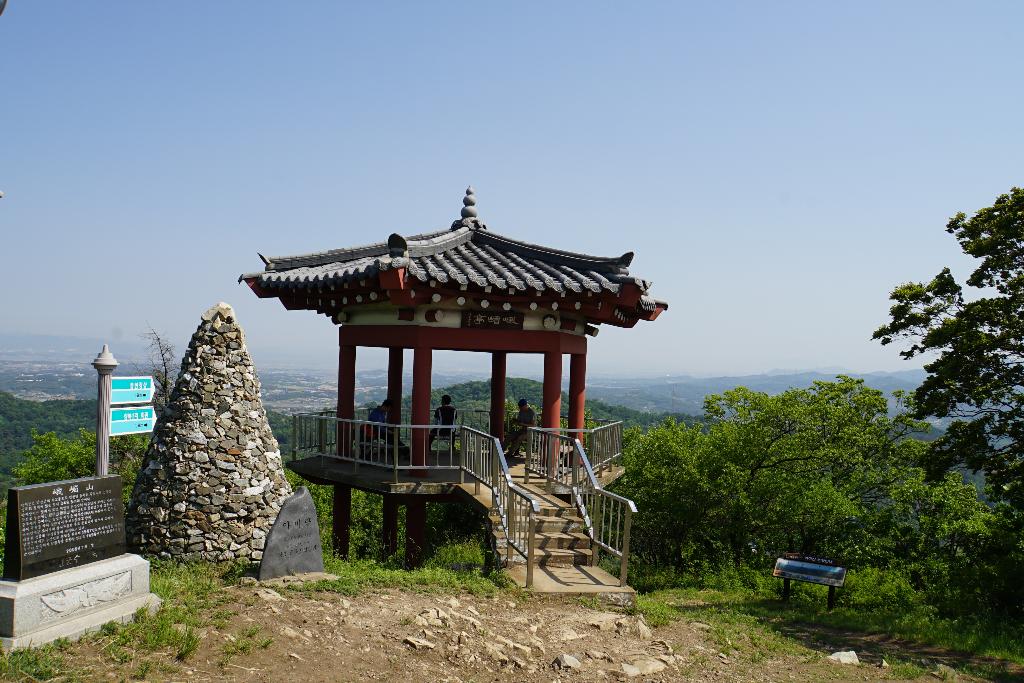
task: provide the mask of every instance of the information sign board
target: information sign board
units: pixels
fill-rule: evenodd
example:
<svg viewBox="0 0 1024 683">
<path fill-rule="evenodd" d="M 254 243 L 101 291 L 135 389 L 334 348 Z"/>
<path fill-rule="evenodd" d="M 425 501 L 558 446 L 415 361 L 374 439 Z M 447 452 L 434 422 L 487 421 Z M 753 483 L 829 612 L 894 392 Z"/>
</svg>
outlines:
<svg viewBox="0 0 1024 683">
<path fill-rule="evenodd" d="M 140 433 L 148 433 L 153 431 L 156 419 L 155 409 L 151 406 L 136 406 L 124 408 L 111 408 L 110 413 L 110 435 L 113 436 Z"/>
<path fill-rule="evenodd" d="M 152 401 L 155 393 L 155 384 L 152 376 L 134 376 L 130 377 L 111 377 L 111 404 L 115 405 L 148 403 Z"/>
<path fill-rule="evenodd" d="M 798 559 L 789 557 L 783 557 L 777 559 L 773 572 L 773 576 L 786 579 L 791 579 L 835 587 L 842 587 L 845 581 L 846 568 L 818 561 L 811 561 L 807 558 Z"/>
<path fill-rule="evenodd" d="M 120 555 L 125 552 L 125 532 L 121 476 L 93 477 L 12 488 L 8 493 L 4 567 L 4 578 L 18 581 Z"/>
</svg>

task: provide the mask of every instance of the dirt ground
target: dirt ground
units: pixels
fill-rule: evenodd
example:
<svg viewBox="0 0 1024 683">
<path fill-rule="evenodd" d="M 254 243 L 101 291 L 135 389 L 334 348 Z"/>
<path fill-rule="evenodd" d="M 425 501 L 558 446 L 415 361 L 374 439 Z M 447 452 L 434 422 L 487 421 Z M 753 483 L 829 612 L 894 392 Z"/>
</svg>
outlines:
<svg viewBox="0 0 1024 683">
<path fill-rule="evenodd" d="M 483 597 L 428 594 L 391 590 L 348 598 L 332 593 L 306 593 L 255 586 L 231 588 L 230 610 L 221 617 L 220 626 L 203 629 L 198 650 L 182 663 L 175 661 L 173 652 L 139 653 L 137 658 L 118 665 L 105 653 L 103 636 L 74 645 L 73 659 L 85 680 L 222 681 L 300 681 L 307 683 L 346 681 L 458 682 L 481 681 L 731 681 L 902 680 L 869 661 L 857 666 L 829 662 L 825 654 L 796 644 L 761 648 L 754 642 L 720 649 L 709 624 L 681 621 L 650 630 L 641 617 L 603 609 L 571 598 L 551 599 L 538 596 Z"/>
</svg>

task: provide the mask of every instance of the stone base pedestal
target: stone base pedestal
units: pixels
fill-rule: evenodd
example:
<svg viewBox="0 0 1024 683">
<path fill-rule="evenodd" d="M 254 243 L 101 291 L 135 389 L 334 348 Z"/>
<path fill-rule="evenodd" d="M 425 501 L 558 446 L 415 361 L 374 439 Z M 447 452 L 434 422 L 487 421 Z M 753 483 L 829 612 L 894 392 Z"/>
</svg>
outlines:
<svg viewBox="0 0 1024 683">
<path fill-rule="evenodd" d="M 161 600 L 149 591 L 149 562 L 137 555 L 125 554 L 120 556 L 22 581 L 0 581 L 0 644 L 4 651 L 39 645 L 61 638 L 75 639 L 112 621 L 129 622 L 137 610 L 143 607 L 155 612 Z"/>
</svg>

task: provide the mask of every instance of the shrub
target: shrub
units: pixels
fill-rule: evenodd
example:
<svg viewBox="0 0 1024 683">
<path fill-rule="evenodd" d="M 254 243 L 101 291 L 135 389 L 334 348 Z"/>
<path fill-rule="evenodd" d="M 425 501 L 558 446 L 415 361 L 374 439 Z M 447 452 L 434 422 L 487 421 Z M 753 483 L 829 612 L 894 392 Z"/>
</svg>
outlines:
<svg viewBox="0 0 1024 683">
<path fill-rule="evenodd" d="M 859 610 L 906 612 L 912 611 L 923 604 L 923 597 L 912 585 L 908 576 L 898 570 L 867 567 L 848 573 L 844 587 L 838 592 L 837 601 L 839 605 Z"/>
</svg>

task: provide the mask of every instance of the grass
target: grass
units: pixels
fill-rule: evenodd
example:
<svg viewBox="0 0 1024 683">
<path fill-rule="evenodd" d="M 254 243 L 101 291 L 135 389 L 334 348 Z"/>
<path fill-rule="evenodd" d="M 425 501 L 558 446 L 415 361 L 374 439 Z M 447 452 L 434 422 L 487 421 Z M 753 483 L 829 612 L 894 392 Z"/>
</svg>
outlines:
<svg viewBox="0 0 1024 683">
<path fill-rule="evenodd" d="M 779 651 L 811 653 L 803 645 L 823 641 L 835 645 L 836 649 L 865 648 L 877 653 L 899 651 L 899 656 L 885 655 L 890 665 L 888 676 L 912 678 L 926 672 L 918 663 L 926 657 L 917 656 L 915 662 L 904 654 L 919 645 L 942 649 L 961 662 L 960 666 L 985 677 L 999 679 L 1006 676 L 1003 664 L 965 655 L 1024 665 L 1024 639 L 1020 638 L 1020 629 L 1010 625 L 974 620 L 941 619 L 927 610 L 907 611 L 867 611 L 840 607 L 831 612 L 810 602 L 782 603 L 777 596 L 748 590 L 668 589 L 639 595 L 636 609 L 653 625 L 663 625 L 679 619 L 709 623 L 709 637 L 719 648 L 731 647 L 754 658 Z M 894 637 L 906 642 L 896 644 L 879 642 L 878 635 Z"/>
<path fill-rule="evenodd" d="M 7 681 L 26 681 L 49 680 L 59 676 L 66 680 L 73 681 L 77 679 L 73 671 L 69 669 L 66 659 L 67 641 L 61 640 L 39 648 L 15 650 L 9 653 L 0 654 L 0 679 Z"/>
<path fill-rule="evenodd" d="M 405 570 L 391 564 L 365 560 L 342 560 L 331 557 L 325 561 L 325 571 L 337 576 L 337 580 L 323 581 L 305 584 L 295 589 L 307 591 L 328 591 L 349 595 L 355 595 L 369 589 L 399 588 L 423 592 L 466 592 L 480 596 L 488 596 L 503 591 L 514 590 L 514 584 L 501 572 L 484 572 L 481 568 L 454 569 L 438 566 L 427 566 L 412 570 Z"/>
</svg>

